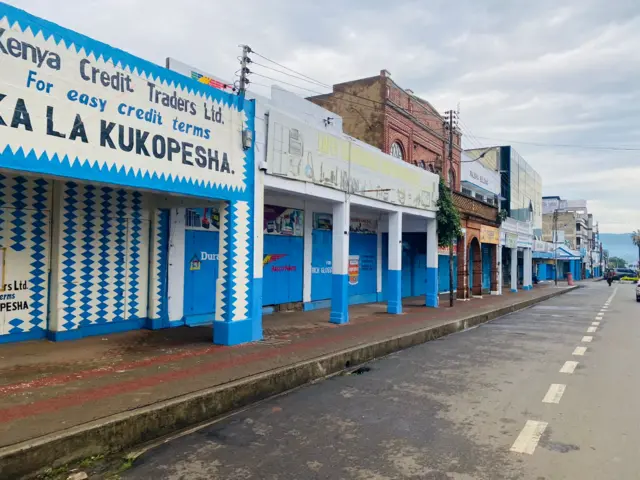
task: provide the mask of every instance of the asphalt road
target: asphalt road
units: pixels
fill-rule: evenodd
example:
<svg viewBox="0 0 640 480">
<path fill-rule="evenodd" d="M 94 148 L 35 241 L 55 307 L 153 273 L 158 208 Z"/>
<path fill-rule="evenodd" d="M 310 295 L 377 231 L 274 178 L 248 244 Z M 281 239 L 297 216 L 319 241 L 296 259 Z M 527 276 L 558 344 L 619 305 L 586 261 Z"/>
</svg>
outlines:
<svg viewBox="0 0 640 480">
<path fill-rule="evenodd" d="M 601 480 L 640 479 L 640 395 L 638 367 L 640 363 L 640 304 L 636 303 L 632 285 L 608 286 L 602 281 L 465 332 L 404 351 L 372 363 L 368 372 L 335 377 L 262 403 L 188 435 L 177 438 L 144 454 L 122 477 L 132 479 L 337 479 L 378 480 L 410 478 L 435 480 L 454 479 L 597 479 Z"/>
</svg>

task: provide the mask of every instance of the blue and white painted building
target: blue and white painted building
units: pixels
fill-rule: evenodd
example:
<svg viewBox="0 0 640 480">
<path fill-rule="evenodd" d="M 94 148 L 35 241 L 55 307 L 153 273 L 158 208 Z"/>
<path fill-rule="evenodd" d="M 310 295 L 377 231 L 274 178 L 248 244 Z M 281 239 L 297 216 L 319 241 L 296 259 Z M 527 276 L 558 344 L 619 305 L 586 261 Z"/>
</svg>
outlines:
<svg viewBox="0 0 640 480">
<path fill-rule="evenodd" d="M 262 233 L 256 234 L 253 220 L 263 203 L 256 204 L 254 148 L 250 140 L 254 129 L 254 102 L 218 90 L 0 2 L 0 26 L 3 30 L 0 53 L 0 245 L 2 278 L 0 282 L 0 343 L 43 338 L 62 340 L 139 328 L 171 327 L 175 305 L 176 269 L 183 273 L 180 290 L 191 284 L 188 294 L 215 299 L 213 338 L 216 343 L 233 344 L 261 338 L 261 289 L 254 275 L 254 244 Z M 177 254 L 174 223 L 186 220 L 181 209 L 215 205 L 217 213 L 217 267 L 209 273 L 214 280 L 205 290 L 186 276 L 190 260 L 209 261 L 210 256 L 193 258 Z M 197 243 L 200 230 L 194 230 L 189 240 Z"/>
<path fill-rule="evenodd" d="M 393 158 L 377 149 L 347 136 L 342 132 L 342 120 L 339 116 L 287 91 L 274 87 L 268 97 L 256 96 L 249 92 L 246 96 L 256 99 L 256 199 L 254 276 L 262 279 L 261 304 L 266 314 L 280 309 L 301 308 L 307 311 L 326 307 L 328 320 L 338 324 L 348 322 L 348 304 L 387 301 L 389 313 L 401 313 L 403 296 L 423 296 L 426 305 L 437 306 L 437 243 L 435 217 L 438 179 L 436 175 Z M 229 83 L 170 58 L 167 66 L 185 75 L 219 87 Z M 176 307 L 172 319 L 181 316 L 188 303 L 186 298 L 184 305 Z M 189 256 L 203 250 L 197 248 L 185 253 Z M 206 315 L 193 320 L 207 322 Z"/>
<path fill-rule="evenodd" d="M 339 116 L 281 89 L 273 88 L 268 106 L 268 132 L 265 167 L 265 210 L 274 205 L 298 210 L 304 222 L 301 241 L 295 254 L 290 254 L 302 266 L 300 275 L 302 290 L 287 299 L 291 302 L 301 302 L 305 310 L 330 307 L 331 322 L 342 323 L 348 321 L 348 304 L 386 301 L 389 313 L 402 313 L 402 297 L 423 296 L 425 305 L 437 307 L 437 265 L 438 257 L 435 214 L 436 210 L 438 177 L 434 174 L 387 155 L 377 149 L 343 134 Z M 267 222 L 264 243 L 265 255 L 277 255 L 287 251 L 270 249 L 274 242 Z M 263 304 L 270 305 L 267 285 L 277 285 L 276 279 L 267 282 L 267 276 L 273 273 L 267 263 L 264 272 Z"/>
</svg>

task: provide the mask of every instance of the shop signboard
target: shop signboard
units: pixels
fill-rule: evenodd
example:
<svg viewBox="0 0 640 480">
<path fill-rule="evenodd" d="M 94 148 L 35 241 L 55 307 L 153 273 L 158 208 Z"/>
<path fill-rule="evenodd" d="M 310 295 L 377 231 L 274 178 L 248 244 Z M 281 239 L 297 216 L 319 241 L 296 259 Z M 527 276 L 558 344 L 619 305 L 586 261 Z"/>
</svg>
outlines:
<svg viewBox="0 0 640 480">
<path fill-rule="evenodd" d="M 449 246 L 438 246 L 438 254 L 441 255 L 449 256 L 450 249 Z M 454 256 L 457 256 L 457 243 L 458 242 L 454 243 L 453 250 Z"/>
<path fill-rule="evenodd" d="M 507 232 L 506 234 L 505 232 L 505 246 L 508 248 L 512 249 L 517 248 L 518 244 L 518 235 L 516 234 Z"/>
<path fill-rule="evenodd" d="M 519 236 L 517 240 L 517 247 L 521 248 L 532 249 L 533 247 L 533 241 L 532 239 Z"/>
<path fill-rule="evenodd" d="M 185 208 L 185 230 L 196 230 L 216 232 L 219 232 L 220 220 L 219 207 L 206 207 L 202 208 Z"/>
<path fill-rule="evenodd" d="M 490 192 L 496 195 L 500 195 L 501 189 L 500 174 L 494 170 L 488 169 L 479 162 L 474 162 L 467 154 L 463 153 L 463 158 L 461 170 L 461 182 L 467 182 L 486 191 Z"/>
<path fill-rule="evenodd" d="M 435 211 L 438 197 L 438 176 L 434 174 L 387 155 L 375 148 L 345 136 L 334 135 L 317 129 L 291 117 L 273 108 L 269 116 L 268 148 L 267 155 L 268 173 L 301 181 L 308 182 L 393 204 L 426 210 Z"/>
<path fill-rule="evenodd" d="M 254 103 L 166 69 L 0 2 L 0 60 L 2 64 L 0 120 L 4 134 L 0 139 L 0 168 L 26 170 L 35 173 L 183 194 L 230 200 L 251 198 L 253 178 L 253 147 L 244 150 L 241 138 L 243 130 L 254 130 Z"/>
<path fill-rule="evenodd" d="M 480 239 L 481 243 L 492 244 L 499 245 L 500 241 L 499 229 L 485 225 L 481 225 L 480 232 Z"/>
<path fill-rule="evenodd" d="M 360 266 L 360 259 L 359 255 L 349 255 L 348 273 L 349 283 L 351 285 L 358 285 Z"/>
<path fill-rule="evenodd" d="M 354 233 L 371 234 L 377 234 L 378 223 L 376 219 L 361 217 L 351 217 L 350 222 L 350 232 Z M 328 213 L 319 213 L 315 212 L 313 216 L 313 230 L 332 230 L 332 214 Z"/>
<path fill-rule="evenodd" d="M 302 236 L 303 230 L 304 212 L 301 210 L 269 205 L 264 205 L 264 233 L 271 235 Z"/>
</svg>

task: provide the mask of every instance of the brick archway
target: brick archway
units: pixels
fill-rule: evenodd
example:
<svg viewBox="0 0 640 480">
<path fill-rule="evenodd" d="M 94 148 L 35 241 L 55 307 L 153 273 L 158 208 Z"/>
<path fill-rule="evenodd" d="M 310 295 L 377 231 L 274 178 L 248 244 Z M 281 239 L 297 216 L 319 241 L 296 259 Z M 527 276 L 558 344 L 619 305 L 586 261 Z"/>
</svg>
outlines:
<svg viewBox="0 0 640 480">
<path fill-rule="evenodd" d="M 482 296 L 482 251 L 480 241 L 476 236 L 472 236 L 468 242 L 468 255 L 467 260 L 469 263 L 468 271 L 470 276 L 472 276 L 472 282 L 467 283 L 472 284 L 470 293 L 473 295 Z M 470 261 L 473 255 L 472 265 Z"/>
</svg>

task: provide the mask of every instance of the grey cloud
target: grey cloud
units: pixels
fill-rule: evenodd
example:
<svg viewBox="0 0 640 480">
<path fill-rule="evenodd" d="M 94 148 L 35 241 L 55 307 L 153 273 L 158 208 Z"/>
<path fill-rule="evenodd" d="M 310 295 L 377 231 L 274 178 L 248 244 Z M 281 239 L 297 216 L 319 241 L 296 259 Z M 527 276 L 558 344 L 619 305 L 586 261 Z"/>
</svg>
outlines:
<svg viewBox="0 0 640 480">
<path fill-rule="evenodd" d="M 516 141 L 541 143 L 618 146 L 640 146 L 640 54 L 640 5 L 637 0 L 542 0 L 535 2 L 528 0 L 445 0 L 384 2 L 380 0 L 327 0 L 320 2 L 286 0 L 233 2 L 184 0 L 64 0 L 15 0 L 9 3 L 161 64 L 168 55 L 225 78 L 234 78 L 240 43 L 249 43 L 255 50 L 287 66 L 330 84 L 358 77 L 374 75 L 386 67 L 398 83 L 417 92 L 443 111 L 460 103 L 467 147 Z M 636 191 L 640 180 L 640 153 L 543 147 L 514 143 L 515 148 L 542 174 L 545 193 L 590 200 L 593 212 L 599 216 L 604 230 L 623 231 L 640 228 L 640 209 L 629 209 L 629 191 Z M 256 66 L 255 71 L 324 92 L 322 86 L 306 84 Z M 255 76 L 254 81 L 268 85 L 271 81 Z M 265 88 L 255 85 L 255 89 L 265 94 Z M 311 92 L 293 89 L 302 94 Z"/>
</svg>

